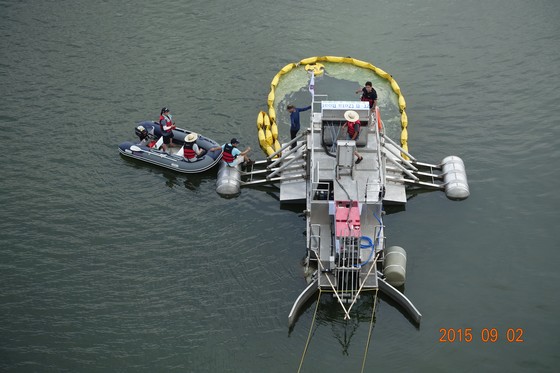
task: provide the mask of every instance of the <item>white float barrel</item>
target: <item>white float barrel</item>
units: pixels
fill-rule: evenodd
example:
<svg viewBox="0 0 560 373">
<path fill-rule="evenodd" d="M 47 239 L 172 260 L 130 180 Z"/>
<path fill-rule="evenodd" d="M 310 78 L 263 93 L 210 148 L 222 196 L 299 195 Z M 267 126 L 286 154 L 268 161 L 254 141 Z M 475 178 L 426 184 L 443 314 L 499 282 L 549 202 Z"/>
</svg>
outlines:
<svg viewBox="0 0 560 373">
<path fill-rule="evenodd" d="M 220 162 L 216 185 L 216 190 L 218 194 L 227 196 L 239 194 L 240 190 L 241 177 L 239 167 L 241 166 L 233 167 L 228 166 L 223 160 Z"/>
<path fill-rule="evenodd" d="M 442 160 L 442 171 L 445 188 L 445 193 L 448 198 L 454 200 L 465 200 L 470 194 L 465 167 L 462 159 L 456 156 L 448 156 Z"/>
<path fill-rule="evenodd" d="M 384 269 L 383 273 L 385 276 L 387 282 L 391 285 L 396 287 L 401 286 L 405 283 L 406 277 L 406 259 L 407 261 L 406 251 L 402 247 L 396 246 L 392 246 L 385 250 Z"/>
</svg>

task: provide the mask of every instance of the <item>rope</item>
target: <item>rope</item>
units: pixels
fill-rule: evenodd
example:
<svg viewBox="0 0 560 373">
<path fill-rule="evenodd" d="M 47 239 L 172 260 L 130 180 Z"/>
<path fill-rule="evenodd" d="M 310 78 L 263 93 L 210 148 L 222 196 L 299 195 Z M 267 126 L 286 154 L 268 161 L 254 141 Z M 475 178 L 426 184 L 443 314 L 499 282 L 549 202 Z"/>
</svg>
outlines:
<svg viewBox="0 0 560 373">
<path fill-rule="evenodd" d="M 371 335 L 372 333 L 375 314 L 376 305 L 377 301 L 378 290 L 376 290 L 375 293 L 373 305 L 372 310 L 372 316 L 370 322 L 370 326 L 369 330 L 368 337 L 365 349 L 361 372 L 363 373 L 365 368 L 365 365 L 369 348 L 369 346 L 371 339 Z"/>
<path fill-rule="evenodd" d="M 355 296 L 353 301 L 351 305 L 349 306 L 347 315 L 349 320 L 349 313 L 353 306 L 356 302 L 357 301 L 357 297 L 360 293 L 368 277 L 370 276 L 371 272 L 376 265 L 377 260 L 379 257 L 380 253 L 378 253 L 375 258 L 370 268 L 359 289 Z M 346 320 L 346 315 L 345 318 Z"/>
<path fill-rule="evenodd" d="M 345 319 L 350 319 L 350 315 L 349 315 L 347 310 L 335 287 L 330 279 L 328 275 L 324 276 L 326 277 L 336 297 L 339 302 L 345 313 Z M 322 270 L 324 270 L 325 269 L 320 259 L 321 258 L 318 258 L 318 262 L 320 265 Z"/>
<path fill-rule="evenodd" d="M 373 329 L 375 315 L 376 305 L 378 301 L 378 290 L 375 290 L 373 306 L 372 307 L 372 313 L 369 328 L 367 340 L 363 359 L 361 372 L 363 373 L 365 370 L 365 365 L 367 358 L 370 343 Z M 300 373 L 303 365 L 313 332 L 313 329 L 315 322 L 320 301 L 322 291 L 323 290 L 319 289 L 318 297 L 316 303 L 316 307 L 313 314 L 312 323 L 310 327 L 308 335 L 297 372 Z"/>
<path fill-rule="evenodd" d="M 313 326 L 315 322 L 316 317 L 319 304 L 320 303 L 321 289 L 319 289 L 318 298 L 316 303 L 316 307 L 314 313 L 311 326 L 309 331 L 308 336 L 300 362 L 298 370 L 298 373 L 300 372 L 302 367 L 305 356 L 308 348 L 312 333 L 313 329 Z"/>
</svg>

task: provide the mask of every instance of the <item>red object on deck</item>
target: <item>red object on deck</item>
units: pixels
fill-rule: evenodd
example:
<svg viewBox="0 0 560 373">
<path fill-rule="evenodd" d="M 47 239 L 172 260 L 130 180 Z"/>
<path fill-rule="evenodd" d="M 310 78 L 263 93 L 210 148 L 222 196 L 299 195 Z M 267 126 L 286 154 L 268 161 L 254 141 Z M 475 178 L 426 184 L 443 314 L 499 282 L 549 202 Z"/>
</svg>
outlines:
<svg viewBox="0 0 560 373">
<path fill-rule="evenodd" d="M 360 211 L 357 201 L 335 201 L 335 227 L 336 237 L 361 237 Z"/>
</svg>

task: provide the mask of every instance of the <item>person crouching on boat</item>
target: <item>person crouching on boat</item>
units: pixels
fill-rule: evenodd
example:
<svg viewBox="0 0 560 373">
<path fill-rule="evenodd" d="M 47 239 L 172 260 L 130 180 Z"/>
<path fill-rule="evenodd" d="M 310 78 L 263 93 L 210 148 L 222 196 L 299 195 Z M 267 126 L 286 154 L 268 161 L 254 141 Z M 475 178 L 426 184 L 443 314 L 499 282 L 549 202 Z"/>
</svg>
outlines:
<svg viewBox="0 0 560 373">
<path fill-rule="evenodd" d="M 237 147 L 239 145 L 239 141 L 235 138 L 232 138 L 230 142 L 225 144 L 220 147 L 214 147 L 209 149 L 209 151 L 222 150 L 222 159 L 227 165 L 231 167 L 235 167 L 240 164 L 243 166 L 247 166 L 253 164 L 253 162 L 247 155 L 251 148 L 247 147 L 244 151 L 240 151 Z"/>
<path fill-rule="evenodd" d="M 362 93 L 361 100 L 362 101 L 367 101 L 369 102 L 370 112 L 373 111 L 377 103 L 377 95 L 376 90 L 372 87 L 372 83 L 369 81 L 367 81 L 364 87 L 356 91 L 357 94 L 361 92 Z"/>
<path fill-rule="evenodd" d="M 204 154 L 204 150 L 199 148 L 195 141 L 198 139 L 198 134 L 194 133 L 191 133 L 184 137 L 185 143 L 183 147 L 183 155 L 186 161 L 191 162 L 195 162 L 196 158 L 201 156 Z"/>
<path fill-rule="evenodd" d="M 347 121 L 343 126 L 343 128 L 347 127 L 347 139 L 357 141 L 360 133 L 360 127 L 361 123 L 359 120 L 359 114 L 355 111 L 349 110 L 344 113 L 344 116 Z M 355 163 L 358 164 L 364 159 L 356 150 L 354 153 L 358 158 Z"/>
<path fill-rule="evenodd" d="M 176 127 L 174 122 L 172 121 L 172 117 L 168 108 L 164 107 L 161 110 L 159 121 L 160 129 L 162 133 L 163 139 L 163 144 L 162 148 L 166 153 L 168 145 L 170 148 L 172 145 L 173 131 Z"/>
</svg>

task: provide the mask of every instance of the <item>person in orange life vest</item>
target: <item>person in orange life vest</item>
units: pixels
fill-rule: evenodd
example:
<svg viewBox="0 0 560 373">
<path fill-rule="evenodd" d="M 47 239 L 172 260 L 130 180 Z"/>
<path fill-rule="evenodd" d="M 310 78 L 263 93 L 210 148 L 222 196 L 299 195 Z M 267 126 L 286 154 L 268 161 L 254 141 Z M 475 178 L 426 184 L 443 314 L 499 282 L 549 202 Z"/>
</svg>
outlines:
<svg viewBox="0 0 560 373">
<path fill-rule="evenodd" d="M 214 147 L 209 149 L 209 151 L 222 150 L 222 159 L 229 167 L 235 167 L 239 164 L 250 165 L 254 162 L 246 155 L 252 149 L 248 146 L 244 151 L 240 151 L 237 147 L 239 145 L 239 141 L 235 138 L 232 138 L 230 142 L 225 144 L 220 147 Z"/>
<path fill-rule="evenodd" d="M 204 150 L 199 148 L 195 141 L 198 139 L 198 134 L 194 133 L 191 133 L 184 137 L 185 143 L 183 147 L 183 155 L 186 161 L 193 162 L 198 157 L 204 154 Z"/>
<path fill-rule="evenodd" d="M 348 121 L 342 126 L 347 128 L 348 139 L 351 140 L 357 141 L 360 133 L 360 126 L 361 124 L 359 120 L 359 114 L 353 110 L 349 110 L 344 113 L 344 117 Z M 356 150 L 354 154 L 358 157 L 355 163 L 358 164 L 364 159 Z"/>
<path fill-rule="evenodd" d="M 163 151 L 167 151 L 167 146 L 171 147 L 172 145 L 173 131 L 176 127 L 174 122 L 172 121 L 172 117 L 168 108 L 164 107 L 161 110 L 159 121 L 160 129 L 162 133 L 163 139 Z"/>
<path fill-rule="evenodd" d="M 370 81 L 367 81 L 364 87 L 357 90 L 356 92 L 357 94 L 361 92 L 362 93 L 361 100 L 362 101 L 368 101 L 369 103 L 370 111 L 374 109 L 377 103 L 377 94 Z"/>
</svg>

